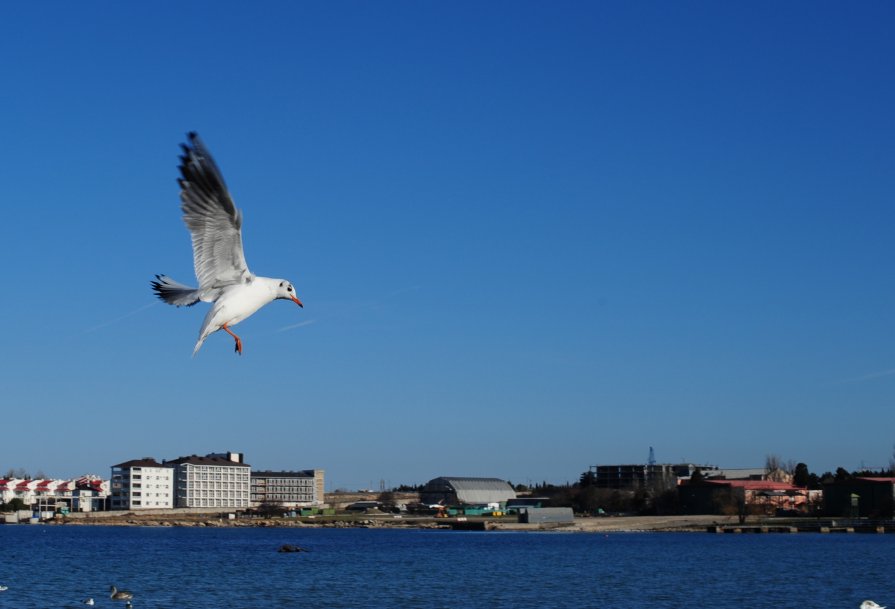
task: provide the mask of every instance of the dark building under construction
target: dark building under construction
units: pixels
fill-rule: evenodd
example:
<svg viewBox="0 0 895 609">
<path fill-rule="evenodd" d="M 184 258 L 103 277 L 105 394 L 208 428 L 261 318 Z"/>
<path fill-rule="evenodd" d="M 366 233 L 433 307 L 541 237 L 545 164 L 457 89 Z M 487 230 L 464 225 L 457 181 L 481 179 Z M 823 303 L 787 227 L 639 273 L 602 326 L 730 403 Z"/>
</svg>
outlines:
<svg viewBox="0 0 895 609">
<path fill-rule="evenodd" d="M 711 467 L 683 464 L 640 464 L 600 465 L 590 466 L 589 470 L 594 484 L 597 488 L 620 489 L 637 489 L 642 488 L 671 489 L 676 487 L 679 479 L 688 479 L 698 469 L 704 472 Z"/>
</svg>

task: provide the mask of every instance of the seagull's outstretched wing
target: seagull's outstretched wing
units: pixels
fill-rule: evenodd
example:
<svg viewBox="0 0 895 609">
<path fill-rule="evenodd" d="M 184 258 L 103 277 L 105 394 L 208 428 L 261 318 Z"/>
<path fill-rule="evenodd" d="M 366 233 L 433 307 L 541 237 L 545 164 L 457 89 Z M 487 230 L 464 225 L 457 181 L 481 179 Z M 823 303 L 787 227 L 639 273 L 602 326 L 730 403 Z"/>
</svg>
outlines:
<svg viewBox="0 0 895 609">
<path fill-rule="evenodd" d="M 203 300 L 214 300 L 220 288 L 253 279 L 244 257 L 241 235 L 241 213 L 236 207 L 228 191 L 221 174 L 211 156 L 196 133 L 189 132 L 189 144 L 182 145 L 184 153 L 181 157 L 180 170 L 182 177 L 177 180 L 181 187 L 181 206 L 183 217 L 192 237 L 195 270 Z"/>
</svg>

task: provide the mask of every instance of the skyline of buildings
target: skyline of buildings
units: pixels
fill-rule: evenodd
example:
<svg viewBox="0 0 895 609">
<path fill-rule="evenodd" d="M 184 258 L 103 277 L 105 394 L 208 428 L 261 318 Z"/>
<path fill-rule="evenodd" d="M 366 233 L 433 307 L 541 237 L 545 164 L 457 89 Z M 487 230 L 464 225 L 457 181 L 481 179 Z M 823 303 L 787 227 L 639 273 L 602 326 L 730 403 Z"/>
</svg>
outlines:
<svg viewBox="0 0 895 609">
<path fill-rule="evenodd" d="M 223 508 L 244 509 L 267 502 L 275 502 L 286 507 L 315 506 L 323 503 L 324 485 L 324 470 L 316 469 L 293 471 L 252 471 L 250 465 L 245 462 L 244 453 L 228 452 L 200 456 L 196 454 L 158 462 L 153 458 L 131 460 L 113 466 L 110 484 L 110 509 L 193 508 Z"/>
<path fill-rule="evenodd" d="M 247 509 L 260 504 L 274 502 L 285 507 L 314 507 L 324 504 L 325 471 L 321 469 L 309 469 L 294 471 L 252 471 L 243 454 L 228 451 L 201 456 L 193 454 L 159 462 L 154 457 L 142 457 L 112 465 L 109 480 L 94 475 L 68 480 L 45 478 L 20 478 L 10 475 L 0 478 L 0 502 L 7 503 L 17 499 L 30 506 L 37 504 L 48 508 L 75 511 L 195 508 Z"/>
<path fill-rule="evenodd" d="M 8 469 L 6 475 L 0 479 L 0 501 L 5 503 L 17 498 L 30 505 L 52 505 L 72 511 L 193 508 L 247 509 L 265 503 L 276 503 L 288 507 L 312 507 L 324 504 L 325 484 L 324 469 L 251 471 L 251 466 L 245 463 L 243 453 L 223 452 L 199 456 L 194 454 L 160 462 L 151 457 L 133 459 L 112 466 L 109 481 L 92 474 L 74 479 L 29 478 L 22 470 Z M 589 484 L 604 488 L 671 487 L 683 478 L 687 478 L 698 468 L 706 478 L 764 480 L 765 468 L 722 468 L 716 465 L 685 463 L 656 463 L 651 452 L 649 462 L 633 464 L 591 465 L 582 477 L 588 476 Z M 357 492 L 372 490 L 358 487 Z M 24 474 L 24 478 L 11 474 Z"/>
</svg>

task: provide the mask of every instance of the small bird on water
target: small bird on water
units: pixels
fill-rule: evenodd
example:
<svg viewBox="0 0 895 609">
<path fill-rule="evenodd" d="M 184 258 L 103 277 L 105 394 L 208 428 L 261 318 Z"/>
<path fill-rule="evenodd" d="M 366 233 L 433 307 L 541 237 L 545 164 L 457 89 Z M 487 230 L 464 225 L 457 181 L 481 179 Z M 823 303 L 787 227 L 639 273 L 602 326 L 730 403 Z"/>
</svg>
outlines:
<svg viewBox="0 0 895 609">
<path fill-rule="evenodd" d="M 133 598 L 133 593 L 129 591 L 125 590 L 118 590 L 113 584 L 110 588 L 110 598 L 114 600 L 123 600 L 128 601 L 128 605 L 130 602 Z"/>
<path fill-rule="evenodd" d="M 89 606 L 93 606 L 95 603 L 93 598 L 91 597 L 86 599 L 82 602 L 82 603 Z"/>
<path fill-rule="evenodd" d="M 885 606 L 881 606 L 872 600 L 865 600 L 860 604 L 860 609 L 886 609 Z"/>
<path fill-rule="evenodd" d="M 203 321 L 193 353 L 194 357 L 210 334 L 222 329 L 235 339 L 235 352 L 242 355 L 242 340 L 229 328 L 250 316 L 262 307 L 276 299 L 291 300 L 303 308 L 303 304 L 297 297 L 292 283 L 286 280 L 256 276 L 249 271 L 244 255 L 241 236 L 242 214 L 236 207 L 213 159 L 195 132 L 189 132 L 189 143 L 182 145 L 183 153 L 180 166 L 181 207 L 184 221 L 191 232 L 195 272 L 200 287 L 195 288 L 179 283 L 164 275 L 156 275 L 156 280 L 151 282 L 153 290 L 160 299 L 175 306 L 190 306 L 199 301 L 214 303 Z"/>
</svg>

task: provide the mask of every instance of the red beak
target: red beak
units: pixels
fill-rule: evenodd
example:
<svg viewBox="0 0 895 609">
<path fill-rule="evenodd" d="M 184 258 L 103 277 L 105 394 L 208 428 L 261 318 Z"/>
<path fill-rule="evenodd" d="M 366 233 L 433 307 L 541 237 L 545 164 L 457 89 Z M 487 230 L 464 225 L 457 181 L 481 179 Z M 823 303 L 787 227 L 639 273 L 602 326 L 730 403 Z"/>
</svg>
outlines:
<svg viewBox="0 0 895 609">
<path fill-rule="evenodd" d="M 298 298 L 294 296 L 290 296 L 291 300 L 293 301 L 299 306 L 303 308 L 303 304 L 302 303 Z"/>
</svg>

